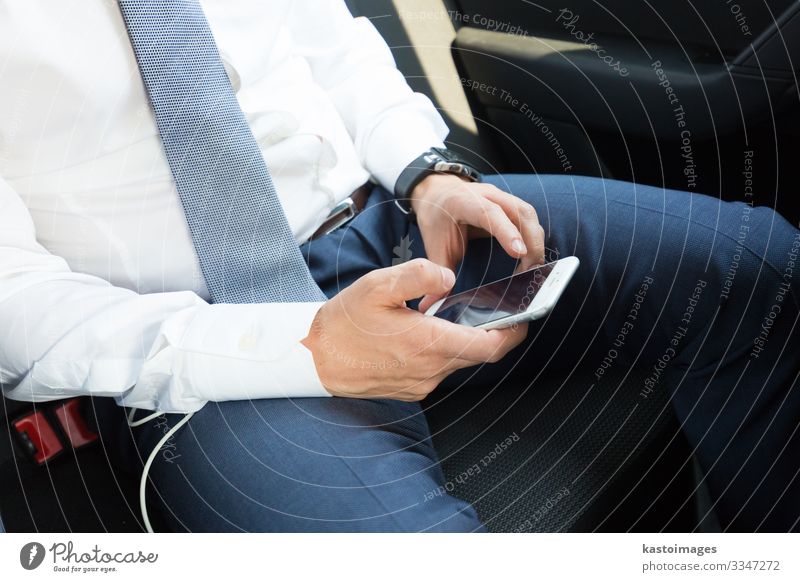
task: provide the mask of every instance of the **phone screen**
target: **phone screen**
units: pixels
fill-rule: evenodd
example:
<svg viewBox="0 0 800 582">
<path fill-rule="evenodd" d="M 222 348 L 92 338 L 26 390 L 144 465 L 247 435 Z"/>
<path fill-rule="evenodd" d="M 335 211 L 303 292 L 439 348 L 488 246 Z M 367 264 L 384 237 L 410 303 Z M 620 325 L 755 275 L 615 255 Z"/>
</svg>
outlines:
<svg viewBox="0 0 800 582">
<path fill-rule="evenodd" d="M 556 263 L 550 263 L 446 298 L 435 315 L 452 322 L 473 327 L 489 323 L 525 312 L 546 281 Z"/>
</svg>

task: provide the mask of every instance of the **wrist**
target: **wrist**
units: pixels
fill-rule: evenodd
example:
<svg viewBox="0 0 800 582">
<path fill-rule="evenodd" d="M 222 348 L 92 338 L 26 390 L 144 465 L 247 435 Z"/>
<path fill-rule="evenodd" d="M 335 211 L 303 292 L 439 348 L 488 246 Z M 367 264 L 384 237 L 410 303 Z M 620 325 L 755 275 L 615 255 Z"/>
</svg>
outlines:
<svg viewBox="0 0 800 582">
<path fill-rule="evenodd" d="M 465 182 L 472 182 L 468 179 L 454 174 L 442 174 L 432 174 L 424 178 L 412 191 L 410 198 L 410 205 L 413 212 L 419 216 L 423 208 L 432 204 L 437 204 L 434 199 L 438 196 L 448 193 Z"/>
</svg>

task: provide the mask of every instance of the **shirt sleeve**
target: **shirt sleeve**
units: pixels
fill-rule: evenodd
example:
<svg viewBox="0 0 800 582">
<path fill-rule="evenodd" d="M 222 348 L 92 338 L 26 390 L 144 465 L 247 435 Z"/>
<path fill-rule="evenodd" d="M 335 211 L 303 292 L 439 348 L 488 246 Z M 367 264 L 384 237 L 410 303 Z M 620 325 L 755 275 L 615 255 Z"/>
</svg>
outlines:
<svg viewBox="0 0 800 582">
<path fill-rule="evenodd" d="M 343 0 L 293 0 L 289 21 L 295 51 L 307 59 L 315 80 L 329 95 L 345 123 L 364 167 L 388 190 L 393 191 L 396 180 L 407 165 L 429 148 L 442 146 L 449 129 L 431 101 L 426 96 L 412 91 L 397 67 L 389 47 L 368 19 L 352 17 Z"/>
<path fill-rule="evenodd" d="M 12 399 L 40 402 L 80 395 L 113 396 L 125 406 L 168 412 L 193 412 L 209 401 L 261 398 L 330 396 L 319 381 L 311 354 L 300 342 L 307 334 L 321 303 L 234 305 L 210 305 L 192 292 L 141 294 L 115 286 L 98 277 L 72 271 L 65 260 L 48 252 L 36 239 L 35 228 L 29 212 L 16 192 L 0 177 L 0 388 Z"/>
</svg>

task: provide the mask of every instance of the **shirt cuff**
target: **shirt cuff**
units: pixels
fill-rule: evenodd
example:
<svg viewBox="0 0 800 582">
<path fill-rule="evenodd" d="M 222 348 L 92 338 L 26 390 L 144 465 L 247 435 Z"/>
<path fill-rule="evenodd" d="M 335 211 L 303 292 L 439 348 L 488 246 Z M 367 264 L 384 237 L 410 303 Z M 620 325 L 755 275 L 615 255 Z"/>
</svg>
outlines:
<svg viewBox="0 0 800 582">
<path fill-rule="evenodd" d="M 415 159 L 432 147 L 444 147 L 444 139 L 448 133 L 448 128 L 431 104 L 431 115 L 425 115 L 415 111 L 388 115 L 373 131 L 369 139 L 368 154 L 365 163 L 367 169 L 388 192 L 394 193 L 395 184 L 402 171 Z"/>
<path fill-rule="evenodd" d="M 198 409 L 208 401 L 217 401 L 296 397 L 329 397 L 318 376 L 312 353 L 300 342 L 307 336 L 317 312 L 324 302 L 307 303 L 221 304 L 207 305 L 177 317 L 165 326 L 139 377 L 138 387 L 150 387 L 153 400 L 150 408 L 168 412 L 186 412 Z"/>
</svg>

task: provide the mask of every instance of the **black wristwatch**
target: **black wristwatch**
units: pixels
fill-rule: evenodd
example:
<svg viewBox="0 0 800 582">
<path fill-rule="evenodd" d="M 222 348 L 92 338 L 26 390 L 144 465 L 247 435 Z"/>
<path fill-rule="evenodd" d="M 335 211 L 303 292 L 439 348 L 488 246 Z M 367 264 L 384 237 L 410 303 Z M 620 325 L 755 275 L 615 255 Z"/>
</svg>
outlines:
<svg viewBox="0 0 800 582">
<path fill-rule="evenodd" d="M 411 207 L 411 196 L 414 189 L 423 179 L 432 174 L 439 173 L 446 173 L 453 174 L 474 182 L 481 181 L 481 173 L 453 151 L 443 148 L 431 148 L 413 161 L 402 171 L 396 182 L 394 191 L 396 204 L 401 211 L 413 219 L 413 211 Z"/>
</svg>

